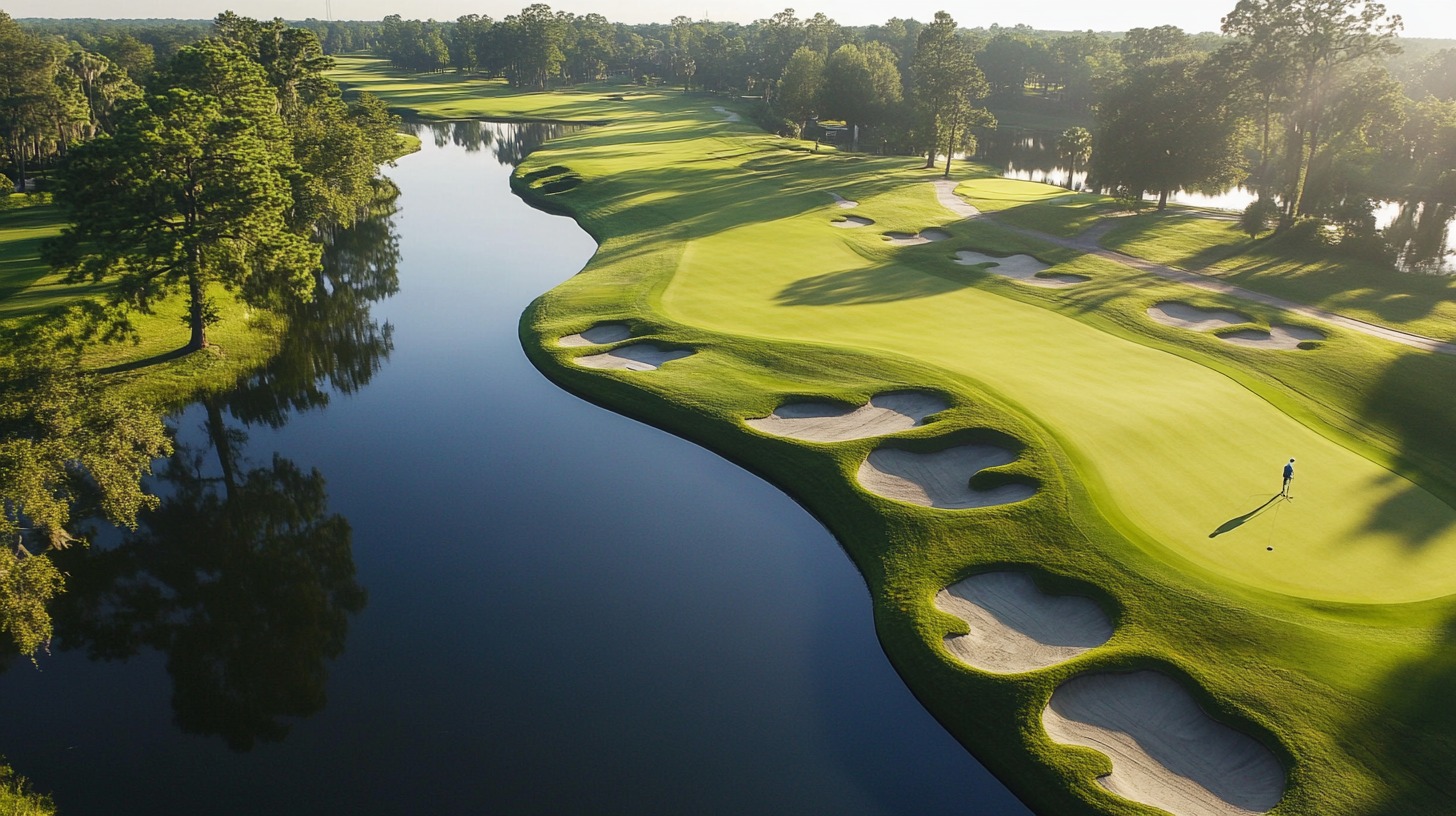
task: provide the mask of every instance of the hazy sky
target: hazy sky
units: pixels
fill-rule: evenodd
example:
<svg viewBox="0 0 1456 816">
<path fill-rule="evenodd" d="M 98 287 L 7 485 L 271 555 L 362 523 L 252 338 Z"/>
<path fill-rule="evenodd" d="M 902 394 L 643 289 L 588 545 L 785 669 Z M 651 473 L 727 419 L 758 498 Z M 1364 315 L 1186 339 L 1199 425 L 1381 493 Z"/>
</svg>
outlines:
<svg viewBox="0 0 1456 816">
<path fill-rule="evenodd" d="M 1174 24 L 1190 32 L 1217 31 L 1220 17 L 1232 8 L 1237 0 L 1119 0 L 1096 2 L 1085 0 L 1043 0 L 1039 2 L 1007 4 L 1007 11 L 995 4 L 920 0 L 881 0 L 736 0 L 726 3 L 703 0 L 564 0 L 548 3 L 555 9 L 581 14 L 596 12 L 615 22 L 665 22 L 680 14 L 699 19 L 749 22 L 792 6 L 802 18 L 820 11 L 848 26 L 883 22 L 892 16 L 929 20 L 936 10 L 946 9 L 965 27 L 1024 23 L 1040 29 L 1121 31 L 1132 27 Z M 283 17 L 287 19 L 324 18 L 330 1 L 334 19 L 377 19 L 394 12 L 406 17 L 450 20 L 467 13 L 485 14 L 498 19 L 529 4 L 529 0 L 214 0 L 0 0 L 0 8 L 15 17 L 169 17 L 195 19 L 209 18 L 225 8 L 257 18 Z M 1447 0 L 1388 0 L 1386 9 L 1403 17 L 1406 37 L 1456 38 L 1456 4 Z"/>
</svg>

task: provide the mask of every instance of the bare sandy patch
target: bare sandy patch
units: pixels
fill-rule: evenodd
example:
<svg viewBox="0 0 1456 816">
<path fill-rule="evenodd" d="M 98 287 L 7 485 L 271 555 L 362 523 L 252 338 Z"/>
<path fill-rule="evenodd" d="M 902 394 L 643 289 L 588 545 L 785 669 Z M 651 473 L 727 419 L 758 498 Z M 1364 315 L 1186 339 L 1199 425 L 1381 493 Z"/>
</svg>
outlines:
<svg viewBox="0 0 1456 816">
<path fill-rule="evenodd" d="M 858 202 L 847 199 L 836 193 L 828 190 L 828 194 L 835 200 L 837 206 L 844 209 L 854 208 L 858 206 Z"/>
<path fill-rule="evenodd" d="M 601 354 L 579 357 L 574 360 L 577 364 L 586 367 L 599 369 L 645 371 L 655 370 L 667 362 L 692 355 L 694 351 L 687 349 L 668 349 L 649 343 L 636 343 L 620 347 Z"/>
<path fill-rule="evenodd" d="M 1205 309 L 1179 302 L 1169 301 L 1156 304 L 1148 309 L 1147 313 L 1152 320 L 1164 325 L 1196 331 L 1206 331 L 1249 323 L 1252 319 L 1246 315 L 1229 310 Z"/>
<path fill-rule="evenodd" d="M 875 223 L 872 219 L 859 216 L 846 216 L 841 219 L 836 219 L 831 221 L 831 226 L 842 228 L 856 228 L 871 225 Z"/>
<path fill-rule="evenodd" d="M 1268 332 L 1256 329 L 1245 329 L 1219 335 L 1221 339 L 1237 345 L 1259 348 L 1283 350 L 1297 350 L 1301 342 L 1308 340 L 1325 340 L 1325 334 L 1315 329 L 1281 324 L 1273 324 Z"/>
<path fill-rule="evenodd" d="M 1078 284 L 1090 280 L 1086 276 L 1066 274 L 1040 274 L 1050 266 L 1029 255 L 1021 254 L 1004 257 L 993 256 L 969 250 L 961 250 L 955 253 L 955 262 L 964 265 L 976 265 L 989 264 L 986 271 L 1033 285 L 1054 288 L 1061 288 Z"/>
<path fill-rule="evenodd" d="M 902 391 L 875 395 L 864 405 L 856 407 L 834 403 L 806 401 L 782 405 L 767 417 L 745 420 L 750 427 L 768 434 L 815 442 L 836 442 L 891 434 L 921 425 L 925 418 L 950 407 L 940 396 L 924 392 Z"/>
<path fill-rule="evenodd" d="M 741 121 L 741 117 L 737 112 L 731 111 L 721 106 L 714 106 L 713 110 L 721 114 L 725 114 L 725 122 L 737 122 Z"/>
<path fill-rule="evenodd" d="M 953 584 L 936 594 L 936 608 L 965 620 L 971 631 L 966 635 L 948 635 L 943 640 L 948 651 L 970 666 L 996 673 L 1021 673 L 1060 664 L 1109 641 L 1114 627 L 1100 606 L 1090 598 L 1072 595 L 1056 596 L 1043 593 L 1025 571 L 997 571 L 974 575 Z"/>
<path fill-rule="evenodd" d="M 951 237 L 949 233 L 939 229 L 929 228 L 914 234 L 902 232 L 888 232 L 884 234 L 885 240 L 894 246 L 909 246 L 920 245 L 945 240 Z"/>
<path fill-rule="evenodd" d="M 1026 484 L 1009 483 L 985 490 L 974 489 L 969 484 L 971 477 L 980 470 L 1007 464 L 1018 459 L 1017 453 L 994 445 L 966 444 L 930 453 L 919 453 L 893 448 L 880 448 L 871 452 L 858 470 L 857 479 L 866 490 L 887 498 L 925 506 L 946 509 L 969 509 L 1010 503 L 1026 499 L 1035 494 L 1035 488 Z"/>
<path fill-rule="evenodd" d="M 1182 816 L 1238 816 L 1265 813 L 1277 805 L 1286 788 L 1285 774 L 1276 757 L 1258 741 L 1211 718 L 1179 683 L 1161 672 L 1146 670 L 1127 673 L 1100 672 L 1076 676 L 1056 689 L 1042 715 L 1047 734 L 1056 742 L 1092 748 L 1108 756 L 1114 769 L 1098 783 L 1117 795 Z"/>
<path fill-rule="evenodd" d="M 569 335 L 560 338 L 558 344 L 565 347 L 579 347 L 593 345 L 606 345 L 626 340 L 631 336 L 630 329 L 625 323 L 599 323 L 578 334 Z"/>
</svg>

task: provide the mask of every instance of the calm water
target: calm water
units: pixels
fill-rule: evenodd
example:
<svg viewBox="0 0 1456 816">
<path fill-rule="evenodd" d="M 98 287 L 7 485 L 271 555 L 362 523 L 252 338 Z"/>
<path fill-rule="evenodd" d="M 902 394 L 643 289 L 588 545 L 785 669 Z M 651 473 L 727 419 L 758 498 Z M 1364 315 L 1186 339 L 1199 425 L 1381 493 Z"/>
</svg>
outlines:
<svg viewBox="0 0 1456 816">
<path fill-rule="evenodd" d="M 176 418 L 185 454 L 161 466 L 164 506 L 138 532 L 72 555 L 73 590 L 60 616 L 57 649 L 36 668 L 14 660 L 3 675 L 1 750 L 16 768 L 55 795 L 63 814 L 916 813 L 1023 814 L 1027 812 L 921 709 L 887 663 L 873 635 L 864 585 L 832 537 L 775 488 L 694 445 L 583 402 L 550 385 L 523 358 L 516 320 L 529 300 L 582 267 L 594 245 L 571 221 L 531 210 L 507 191 L 508 165 L 535 137 L 504 126 L 460 123 L 423 131 L 425 148 L 390 172 L 402 191 L 398 212 L 338 242 L 321 299 L 274 369 L 231 394 Z"/>
<path fill-rule="evenodd" d="M 1416 202 L 1378 201 L 1372 214 L 1376 228 L 1385 230 L 1398 250 L 1398 264 L 1404 269 L 1419 272 L 1446 274 L 1456 273 L 1456 234 L 1451 228 L 1456 212 L 1451 205 Z M 1069 174 L 1073 188 L 1083 189 L 1088 176 L 1081 167 L 1072 175 L 1069 167 L 1057 151 L 1058 132 L 1049 131 L 1007 130 L 979 133 L 975 160 L 1000 168 L 1006 177 L 1067 187 Z M 1191 206 L 1240 212 L 1256 199 L 1256 192 L 1242 186 L 1235 186 L 1215 194 L 1179 190 L 1169 196 L 1170 201 Z"/>
</svg>

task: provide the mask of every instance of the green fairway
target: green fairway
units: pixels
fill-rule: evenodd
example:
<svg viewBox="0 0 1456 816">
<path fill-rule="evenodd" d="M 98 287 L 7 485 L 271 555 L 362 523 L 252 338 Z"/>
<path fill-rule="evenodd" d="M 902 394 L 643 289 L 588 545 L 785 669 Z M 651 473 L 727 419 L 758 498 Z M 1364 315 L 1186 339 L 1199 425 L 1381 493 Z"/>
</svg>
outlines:
<svg viewBox="0 0 1456 816">
<path fill-rule="evenodd" d="M 715 98 L 666 94 L 618 108 L 609 126 L 576 131 L 532 155 L 516 172 L 516 189 L 543 207 L 571 213 L 601 244 L 586 270 L 540 298 L 521 320 L 526 353 L 555 381 L 596 401 L 710 446 L 780 484 L 827 524 L 864 575 L 886 653 L 925 705 L 1039 813 L 1151 813 L 1102 789 L 1105 757 L 1052 743 L 1039 717 L 1053 691 L 1082 671 L 1156 668 L 1179 680 L 1211 713 L 1269 746 L 1286 770 L 1288 786 L 1275 814 L 1448 814 L 1456 775 L 1448 760 L 1456 712 L 1445 691 L 1456 679 L 1447 633 L 1456 613 L 1456 435 L 1451 434 L 1456 361 L 1323 325 L 1324 339 L 1290 352 L 1251 348 L 1149 320 L 1146 309 L 1165 300 L 1243 312 L 1252 327 L 1311 321 L 1185 286 L 945 210 L 918 160 L 824 153 L 723 120 Z M 1113 640 L 1065 663 L 1015 676 L 983 673 L 951 658 L 941 640 L 967 626 L 934 607 L 935 593 L 969 574 L 1008 567 L 1029 570 L 1053 590 L 1096 597 L 1114 621 Z M 1015 462 L 983 472 L 1037 487 L 1026 500 L 979 509 L 941 510 L 887 499 L 862 489 L 854 474 L 882 443 L 924 453 L 984 440 L 1017 450 Z M 952 408 L 893 438 L 814 443 L 763 435 L 743 422 L 805 397 L 861 404 L 869 395 L 908 387 L 943 395 Z M 961 189 L 969 203 L 1021 225 L 1070 236 L 1096 221 L 1107 202 L 1038 185 L 1001 180 L 968 166 Z M 476 82 L 381 77 L 369 87 L 404 108 L 430 82 L 429 114 L 468 105 L 498 117 L 579 105 L 580 94 L 562 94 L 556 108 L 533 93 L 481 103 Z M 558 346 L 557 339 L 602 323 L 624 323 L 636 338 L 696 352 L 651 371 L 589 370 L 573 361 L 604 348 Z M 958 250 L 1030 255 L 1088 281 L 1063 289 L 1036 288 L 954 260 Z M 946 240 L 895 248 L 882 233 L 949 232 Z M 1272 501 L 1288 457 L 1298 458 L 1293 501 Z M 832 226 L 848 215 L 874 222 L 857 228 Z M 830 192 L 858 204 L 844 210 Z"/>
<path fill-rule="evenodd" d="M 836 345 L 915 358 L 985 382 L 1057 434 L 1082 466 L 1080 475 L 1105 489 L 1108 501 L 1140 529 L 1139 540 L 1160 542 L 1180 556 L 1233 579 L 1267 589 L 1327 599 L 1390 602 L 1417 600 L 1456 593 L 1456 511 L 1426 491 L 1299 423 L 1232 379 L 1190 361 L 1113 336 L 1070 318 L 969 286 L 908 298 L 922 286 L 923 269 L 896 263 L 898 253 L 949 254 L 938 247 L 886 249 L 877 228 L 913 230 L 946 222 L 927 185 L 909 180 L 894 192 L 862 197 L 855 214 L 873 218 L 882 211 L 898 214 L 852 234 L 828 226 L 833 209 L 805 200 L 805 215 L 715 230 L 688 246 L 662 302 L 673 319 L 730 333 Z M 1210 539 L 1221 524 L 1263 505 L 1278 489 L 1279 469 L 1290 454 L 1299 457 L 1298 501 L 1281 503 L 1236 529 Z"/>
</svg>

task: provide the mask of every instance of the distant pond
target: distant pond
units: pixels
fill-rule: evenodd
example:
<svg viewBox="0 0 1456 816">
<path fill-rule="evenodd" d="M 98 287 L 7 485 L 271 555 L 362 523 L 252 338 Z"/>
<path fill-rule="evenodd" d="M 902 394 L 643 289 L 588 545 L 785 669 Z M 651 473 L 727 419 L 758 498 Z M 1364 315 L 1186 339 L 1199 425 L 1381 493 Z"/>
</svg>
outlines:
<svg viewBox="0 0 1456 816">
<path fill-rule="evenodd" d="M 104 531 L 93 548 L 66 551 L 71 590 L 57 610 L 57 639 L 37 667 L 13 658 L 0 675 L 0 751 L 68 816 L 146 814 L 826 813 L 972 813 L 991 816 L 1029 812 L 923 710 L 890 666 L 876 641 L 864 582 L 823 526 L 776 488 L 696 445 L 584 402 L 552 385 L 525 360 L 516 328 L 529 300 L 580 270 L 595 245 L 572 221 L 531 209 L 509 191 L 511 165 L 553 133 L 552 127 L 458 122 L 414 126 L 424 148 L 388 171 L 402 190 L 396 207 L 334 238 L 319 299 L 299 312 L 277 360 L 264 371 L 174 417 L 180 452 L 157 466 L 152 486 L 164 500 L 136 532 Z"/>
<path fill-rule="evenodd" d="M 1414 201 L 1378 201 L 1374 213 L 1377 228 L 1385 230 L 1398 250 L 1400 267 L 1415 272 L 1445 274 L 1456 273 L 1456 234 L 1450 229 L 1456 210 L 1451 205 Z M 972 159 L 1001 169 L 1005 177 L 1067 187 L 1070 168 L 1057 152 L 1058 132 L 1019 129 L 978 132 L 978 145 Z M 1192 206 L 1241 212 L 1256 197 L 1252 191 L 1241 186 L 1235 186 L 1217 194 L 1211 195 L 1181 190 L 1170 195 L 1169 201 Z M 1083 189 L 1088 175 L 1080 169 L 1071 179 L 1071 187 Z"/>
</svg>

